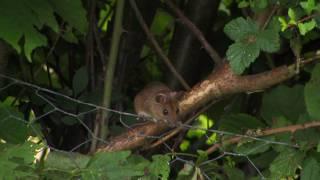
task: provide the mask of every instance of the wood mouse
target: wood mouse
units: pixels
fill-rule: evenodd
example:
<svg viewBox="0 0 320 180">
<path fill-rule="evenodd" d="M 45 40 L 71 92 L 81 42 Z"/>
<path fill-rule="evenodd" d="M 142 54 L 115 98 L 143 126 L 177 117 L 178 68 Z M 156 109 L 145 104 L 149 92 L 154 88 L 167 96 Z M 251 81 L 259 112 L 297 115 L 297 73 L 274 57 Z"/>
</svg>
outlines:
<svg viewBox="0 0 320 180">
<path fill-rule="evenodd" d="M 136 95 L 134 101 L 134 107 L 137 114 L 143 118 L 147 118 L 153 120 L 151 121 L 157 122 L 161 121 L 169 123 L 170 122 L 174 123 L 177 122 L 179 112 L 178 103 L 178 93 L 173 91 L 168 87 L 164 84 L 159 82 L 154 82 L 149 84 Z"/>
</svg>

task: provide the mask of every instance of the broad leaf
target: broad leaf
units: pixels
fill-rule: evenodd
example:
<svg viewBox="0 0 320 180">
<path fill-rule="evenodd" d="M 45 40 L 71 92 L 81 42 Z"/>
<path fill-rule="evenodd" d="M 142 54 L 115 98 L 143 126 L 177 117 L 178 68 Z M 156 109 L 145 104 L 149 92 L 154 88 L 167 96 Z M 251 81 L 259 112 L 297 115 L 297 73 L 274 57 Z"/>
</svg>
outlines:
<svg viewBox="0 0 320 180">
<path fill-rule="evenodd" d="M 261 50 L 265 51 L 270 53 L 278 51 L 280 47 L 280 41 L 278 32 L 277 32 L 274 30 L 268 29 L 270 30 L 265 30 L 259 33 L 257 37 L 257 43 Z"/>
<path fill-rule="evenodd" d="M 237 74 L 241 74 L 249 65 L 255 61 L 255 59 L 259 56 L 260 50 L 257 44 L 255 43 L 251 43 L 237 42 L 229 46 L 229 47 L 227 51 L 227 58 L 234 73 L 235 72 Z"/>
<path fill-rule="evenodd" d="M 35 151 L 38 146 L 29 142 L 25 142 L 24 144 L 19 145 L 1 144 L 0 157 L 0 178 L 3 179 L 28 179 L 27 177 L 31 178 L 32 179 L 36 178 L 34 173 L 31 168 L 32 163 L 34 160 Z"/>
<path fill-rule="evenodd" d="M 83 34 L 86 32 L 87 26 L 86 12 L 82 5 L 82 1 L 80 0 L 48 0 L 52 5 L 55 11 L 65 20 Z"/>
<path fill-rule="evenodd" d="M 279 179 L 288 177 L 292 177 L 292 178 L 296 175 L 296 171 L 301 164 L 304 154 L 298 151 L 290 149 L 287 149 L 279 154 L 275 160 L 274 158 L 274 160 L 270 166 L 271 177 L 275 179 Z"/>
<path fill-rule="evenodd" d="M 299 116 L 303 114 L 305 112 L 305 108 L 303 96 L 303 86 L 299 85 L 295 86 L 291 88 L 286 86 L 279 86 L 264 94 L 262 104 L 261 114 L 264 119 L 271 125 L 273 124 L 272 121 L 275 118 L 283 116 L 288 120 L 292 122 L 296 122 L 298 120 Z"/>
<path fill-rule="evenodd" d="M 128 159 L 130 155 L 130 151 L 122 151 L 118 152 L 102 152 L 95 154 L 95 155 L 90 161 L 87 167 L 87 169 L 83 175 L 83 178 L 88 179 L 125 179 L 136 176 L 143 176 L 144 172 L 145 166 L 137 166 L 137 162 L 133 163 L 130 163 Z"/>
<path fill-rule="evenodd" d="M 155 155 L 151 157 L 153 161 L 149 168 L 150 173 L 153 174 L 158 180 L 160 177 L 164 180 L 169 178 L 170 168 L 169 164 L 168 164 L 170 160 L 170 157 L 165 155 Z"/>
<path fill-rule="evenodd" d="M 306 85 L 304 89 L 304 94 L 307 110 L 310 116 L 315 119 L 319 120 L 320 118 L 320 75 L 320 64 L 317 64 L 314 68 L 312 72 L 312 76 L 311 79 Z"/>
<path fill-rule="evenodd" d="M 304 161 L 301 173 L 301 180 L 318 180 L 318 179 L 320 176 L 320 166 L 318 162 L 313 158 L 311 158 L 313 157 L 309 158 Z"/>
<path fill-rule="evenodd" d="M 82 67 L 76 71 L 75 75 L 74 75 L 72 83 L 73 83 L 73 88 L 75 95 L 77 95 L 83 91 L 84 91 L 88 84 L 88 75 L 87 68 L 88 67 L 84 66 Z"/>
<path fill-rule="evenodd" d="M 222 117 L 221 122 L 219 129 L 220 130 L 236 133 L 240 133 L 241 134 L 245 132 L 246 130 L 250 129 L 254 129 L 263 128 L 264 126 L 264 124 L 254 117 L 246 114 L 236 114 L 232 115 L 227 115 Z"/>
<path fill-rule="evenodd" d="M 29 130 L 27 126 L 27 122 L 24 119 L 22 114 L 11 107 L 8 107 L 2 104 L 0 104 L 0 129 L 1 127 L 0 134 L 0 139 L 2 139 L 9 143 L 14 143 L 12 144 L 24 142 L 27 138 L 27 137 Z"/>
<path fill-rule="evenodd" d="M 242 39 L 249 34 L 253 34 L 257 32 L 258 32 L 258 26 L 251 20 L 245 20 L 244 18 L 240 17 L 235 19 L 230 22 L 225 26 L 224 31 L 228 36 L 231 39 L 235 41 Z"/>
</svg>

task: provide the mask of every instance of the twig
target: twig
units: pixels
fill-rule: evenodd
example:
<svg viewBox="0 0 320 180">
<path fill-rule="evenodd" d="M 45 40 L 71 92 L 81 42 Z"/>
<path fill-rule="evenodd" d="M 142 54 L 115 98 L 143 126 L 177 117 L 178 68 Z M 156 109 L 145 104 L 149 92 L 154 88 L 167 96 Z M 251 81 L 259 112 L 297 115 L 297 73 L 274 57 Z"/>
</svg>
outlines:
<svg viewBox="0 0 320 180">
<path fill-rule="evenodd" d="M 165 3 L 173 10 L 175 14 L 179 17 L 183 24 L 185 24 L 189 29 L 195 36 L 200 42 L 203 46 L 204 48 L 215 63 L 216 65 L 220 65 L 222 63 L 222 59 L 218 53 L 209 43 L 206 39 L 201 31 L 183 14 L 181 10 L 176 7 L 170 0 L 166 0 Z"/>
<path fill-rule="evenodd" d="M 259 132 L 254 136 L 252 137 L 258 137 L 267 136 L 275 134 L 281 134 L 279 133 L 289 132 L 293 133 L 299 130 L 302 130 L 314 127 L 316 127 L 320 126 L 320 121 L 313 121 L 308 123 L 293 125 L 284 127 L 262 130 Z M 219 143 L 215 144 L 206 150 L 207 153 L 210 154 L 217 150 L 219 148 L 225 145 L 228 145 L 237 143 L 246 137 L 242 137 L 238 136 L 239 137 L 233 137 L 229 139 L 223 141 L 223 143 Z"/>
<path fill-rule="evenodd" d="M 320 15 L 318 14 L 314 14 L 307 16 L 303 18 L 302 18 L 296 22 L 298 23 L 296 24 L 288 24 L 288 28 L 291 28 L 296 26 L 298 26 L 296 25 L 300 23 L 302 23 L 316 17 Z"/>
<path fill-rule="evenodd" d="M 262 29 L 265 29 L 268 25 L 271 19 L 277 10 L 278 10 L 279 6 L 278 5 L 274 5 L 272 9 L 272 10 L 264 23 L 262 27 Z"/>
<path fill-rule="evenodd" d="M 178 73 L 173 65 L 169 59 L 165 54 L 158 43 L 153 35 L 150 31 L 141 14 L 134 0 L 129 0 L 130 4 L 133 9 L 139 23 L 146 34 L 149 40 L 153 46 L 155 50 L 158 54 L 163 60 L 167 66 L 170 70 L 183 86 L 187 91 L 188 89 L 189 91 L 190 87 L 180 74 Z"/>
</svg>

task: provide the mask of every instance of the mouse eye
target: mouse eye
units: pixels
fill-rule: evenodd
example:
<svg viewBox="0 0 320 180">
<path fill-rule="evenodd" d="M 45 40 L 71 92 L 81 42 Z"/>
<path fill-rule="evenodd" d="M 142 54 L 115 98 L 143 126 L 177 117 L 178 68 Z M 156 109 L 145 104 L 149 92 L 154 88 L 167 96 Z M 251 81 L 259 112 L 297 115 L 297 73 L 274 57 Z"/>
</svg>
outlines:
<svg viewBox="0 0 320 180">
<path fill-rule="evenodd" d="M 176 113 L 178 114 L 179 113 L 179 109 L 176 109 Z"/>
<path fill-rule="evenodd" d="M 169 113 L 167 109 L 164 109 L 163 112 L 164 115 L 168 115 L 168 113 Z"/>
</svg>

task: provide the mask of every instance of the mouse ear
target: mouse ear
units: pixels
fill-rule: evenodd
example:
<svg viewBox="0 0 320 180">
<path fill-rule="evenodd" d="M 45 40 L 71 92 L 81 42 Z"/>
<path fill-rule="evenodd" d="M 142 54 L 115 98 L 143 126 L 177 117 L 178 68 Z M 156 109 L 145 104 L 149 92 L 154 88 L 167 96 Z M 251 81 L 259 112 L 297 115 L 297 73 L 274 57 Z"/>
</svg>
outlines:
<svg viewBox="0 0 320 180">
<path fill-rule="evenodd" d="M 174 92 L 170 92 L 170 97 L 179 101 L 180 100 L 182 99 L 185 93 L 182 91 L 177 91 L 179 92 L 175 91 L 172 91 Z"/>
<path fill-rule="evenodd" d="M 164 94 L 160 93 L 156 95 L 155 99 L 157 103 L 165 103 L 167 100 L 167 96 Z"/>
</svg>

